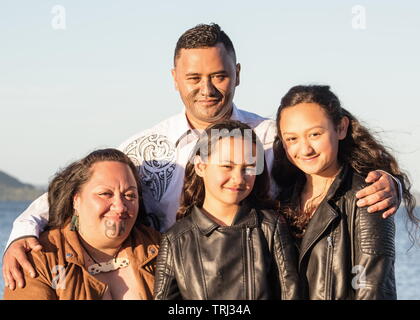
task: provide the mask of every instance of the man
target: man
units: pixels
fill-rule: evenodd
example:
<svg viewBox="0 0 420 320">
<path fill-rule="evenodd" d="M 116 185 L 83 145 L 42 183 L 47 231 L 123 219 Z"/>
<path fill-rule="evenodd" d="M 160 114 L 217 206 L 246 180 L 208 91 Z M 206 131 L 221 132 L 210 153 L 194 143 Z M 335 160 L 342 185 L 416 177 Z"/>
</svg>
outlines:
<svg viewBox="0 0 420 320">
<path fill-rule="evenodd" d="M 184 111 L 128 139 L 120 147 L 133 161 L 140 171 L 144 202 L 149 220 L 154 227 L 164 233 L 174 222 L 184 178 L 184 169 L 198 136 L 198 132 L 215 122 L 228 118 L 246 123 L 253 128 L 263 145 L 268 166 L 271 170 L 273 156 L 272 145 L 276 132 L 275 122 L 236 108 L 233 101 L 236 86 L 240 84 L 240 64 L 236 62 L 236 55 L 231 39 L 215 24 L 199 25 L 185 32 L 178 41 L 175 50 L 172 74 L 176 88 L 179 92 L 185 107 Z M 47 196 L 43 195 L 32 203 L 28 209 L 16 219 L 4 257 L 3 272 L 6 285 L 13 289 L 17 280 L 19 287 L 24 285 L 21 268 L 35 277 L 35 271 L 27 259 L 25 251 L 42 249 L 36 238 L 48 223 L 48 209 Z M 394 214 L 398 208 L 398 197 L 394 181 L 387 173 L 375 171 L 368 175 L 367 182 L 376 182 L 360 191 L 361 206 L 370 205 L 371 212 L 388 208 L 383 217 Z"/>
</svg>

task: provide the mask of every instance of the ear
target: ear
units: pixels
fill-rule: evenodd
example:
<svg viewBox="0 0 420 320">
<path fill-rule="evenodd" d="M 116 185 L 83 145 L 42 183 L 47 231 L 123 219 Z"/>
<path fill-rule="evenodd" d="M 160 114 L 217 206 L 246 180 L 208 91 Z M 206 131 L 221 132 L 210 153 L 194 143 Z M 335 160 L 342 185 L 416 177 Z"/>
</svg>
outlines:
<svg viewBox="0 0 420 320">
<path fill-rule="evenodd" d="M 76 211 L 80 211 L 80 204 L 81 198 L 80 200 L 80 195 L 77 193 L 73 198 L 73 209 Z"/>
<path fill-rule="evenodd" d="M 171 73 L 173 78 L 174 84 L 176 91 L 179 91 L 178 85 L 176 77 L 176 68 L 175 66 L 172 70 L 171 68 Z"/>
<path fill-rule="evenodd" d="M 206 165 L 202 160 L 200 156 L 195 156 L 194 159 L 194 167 L 195 171 L 198 176 L 202 177 L 204 176 L 204 172 L 206 167 Z"/>
<path fill-rule="evenodd" d="M 347 135 L 348 128 L 349 124 L 349 118 L 346 116 L 345 116 L 340 120 L 340 124 L 339 124 L 337 129 L 338 135 L 339 140 L 344 140 Z"/>
<path fill-rule="evenodd" d="M 238 86 L 240 83 L 240 73 L 241 67 L 240 63 L 237 63 L 236 66 L 236 82 L 235 86 Z"/>
</svg>

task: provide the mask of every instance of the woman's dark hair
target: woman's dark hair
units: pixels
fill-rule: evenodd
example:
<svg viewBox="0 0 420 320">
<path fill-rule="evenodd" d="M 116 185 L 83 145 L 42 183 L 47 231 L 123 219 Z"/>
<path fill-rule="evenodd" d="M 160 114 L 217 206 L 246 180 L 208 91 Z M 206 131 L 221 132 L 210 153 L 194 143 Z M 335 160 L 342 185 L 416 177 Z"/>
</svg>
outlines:
<svg viewBox="0 0 420 320">
<path fill-rule="evenodd" d="M 282 99 L 277 112 L 276 121 L 278 133 L 273 146 L 274 156 L 274 162 L 272 172 L 273 178 L 282 191 L 295 187 L 300 189 L 304 186 L 296 186 L 296 183 L 304 184 L 304 173 L 290 162 L 287 157 L 281 141 L 281 132 L 279 126 L 282 110 L 303 103 L 314 103 L 319 105 L 337 128 L 342 118 L 347 116 L 349 123 L 346 139 L 339 141 L 338 156 L 339 162 L 348 164 L 358 173 L 365 176 L 372 170 L 383 170 L 397 178 L 402 183 L 403 197 L 408 218 L 412 223 L 412 227 L 409 231 L 409 235 L 413 243 L 417 240 L 411 231 L 417 232 L 420 220 L 416 217 L 415 212 L 416 201 L 410 191 L 411 185 L 407 175 L 400 169 L 396 160 L 386 148 L 348 111 L 342 107 L 338 97 L 331 91 L 329 86 L 310 85 L 292 87 Z M 295 224 L 296 229 L 301 229 L 308 222 L 295 206 L 294 210 L 289 210 L 285 213 L 292 225 Z"/>
<path fill-rule="evenodd" d="M 88 182 L 92 175 L 92 166 L 96 163 L 104 161 L 113 161 L 122 163 L 128 165 L 134 176 L 137 184 L 139 206 L 139 210 L 136 222 L 136 226 L 144 221 L 144 208 L 141 193 L 141 189 L 139 177 L 137 169 L 128 156 L 118 150 L 109 148 L 94 151 L 82 159 L 72 163 L 65 168 L 56 173 L 49 185 L 48 190 L 49 216 L 49 222 L 48 227 L 51 229 L 64 227 L 70 220 L 74 213 L 73 202 L 73 198 L 81 189 L 84 184 Z"/>
<path fill-rule="evenodd" d="M 197 155 L 203 158 L 211 157 L 211 152 L 216 142 L 226 137 L 242 137 L 240 138 L 250 137 L 252 144 L 256 145 L 257 149 L 260 148 L 260 152 L 257 151 L 257 155 L 264 155 L 263 146 L 253 130 L 247 125 L 238 121 L 226 120 L 209 126 L 201 135 L 192 152 L 189 160 L 186 166 L 185 173 L 184 183 L 180 201 L 180 206 L 177 212 L 177 220 L 189 214 L 194 206 L 202 207 L 205 196 L 205 188 L 203 179 L 195 173 L 194 160 Z M 253 189 L 247 198 L 252 204 L 254 208 L 267 209 L 274 209 L 278 208 L 277 201 L 273 201 L 269 196 L 270 184 L 270 180 L 266 164 L 264 159 L 263 164 L 263 171 L 259 174 L 257 173 Z"/>
</svg>

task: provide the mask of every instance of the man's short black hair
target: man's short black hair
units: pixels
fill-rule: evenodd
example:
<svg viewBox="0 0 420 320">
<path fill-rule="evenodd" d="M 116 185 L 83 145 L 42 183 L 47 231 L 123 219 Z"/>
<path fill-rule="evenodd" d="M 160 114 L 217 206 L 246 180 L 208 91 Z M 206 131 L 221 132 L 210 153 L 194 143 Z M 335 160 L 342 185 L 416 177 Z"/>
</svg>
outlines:
<svg viewBox="0 0 420 320">
<path fill-rule="evenodd" d="M 207 48 L 216 46 L 218 43 L 222 43 L 225 47 L 227 51 L 232 57 L 236 64 L 236 56 L 232 41 L 230 39 L 225 32 L 221 29 L 219 25 L 214 23 L 209 24 L 200 24 L 184 32 L 178 40 L 176 46 L 174 56 L 174 65 L 176 65 L 176 61 L 180 54 L 181 49 Z"/>
</svg>

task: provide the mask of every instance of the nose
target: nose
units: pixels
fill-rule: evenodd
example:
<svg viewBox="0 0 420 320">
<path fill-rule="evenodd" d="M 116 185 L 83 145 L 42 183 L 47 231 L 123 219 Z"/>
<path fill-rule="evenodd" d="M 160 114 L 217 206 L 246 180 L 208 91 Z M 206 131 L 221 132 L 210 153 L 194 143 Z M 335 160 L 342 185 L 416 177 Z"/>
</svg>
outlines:
<svg viewBox="0 0 420 320">
<path fill-rule="evenodd" d="M 111 208 L 114 212 L 122 214 L 123 213 L 127 210 L 127 207 L 124 200 L 123 195 L 120 195 L 116 194 L 113 199 L 112 203 Z"/>
<path fill-rule="evenodd" d="M 232 172 L 231 178 L 236 185 L 241 185 L 244 183 L 245 177 L 245 171 L 241 169 L 238 165 Z"/>
<path fill-rule="evenodd" d="M 310 142 L 306 139 L 302 139 L 301 142 L 300 147 L 300 151 L 301 155 L 306 156 L 308 156 L 314 153 L 314 150 Z"/>
<path fill-rule="evenodd" d="M 205 97 L 213 96 L 215 92 L 215 88 L 211 80 L 212 79 L 208 79 L 204 78 L 201 83 L 200 88 L 200 92 L 202 96 L 207 96 Z"/>
</svg>

